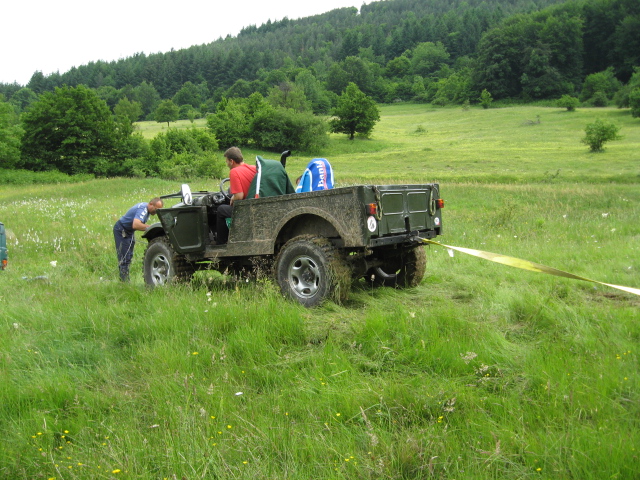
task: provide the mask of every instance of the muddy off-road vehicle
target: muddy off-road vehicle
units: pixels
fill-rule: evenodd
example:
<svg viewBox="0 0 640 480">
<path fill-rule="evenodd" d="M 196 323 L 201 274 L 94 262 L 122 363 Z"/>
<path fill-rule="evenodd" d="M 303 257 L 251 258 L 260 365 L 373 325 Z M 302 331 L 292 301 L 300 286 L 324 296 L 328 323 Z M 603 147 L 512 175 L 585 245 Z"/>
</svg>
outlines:
<svg viewBox="0 0 640 480">
<path fill-rule="evenodd" d="M 171 207 L 158 209 L 159 222 L 150 226 L 142 236 L 149 241 L 143 261 L 145 283 L 153 287 L 176 281 L 189 281 L 196 270 L 209 269 L 232 275 L 250 275 L 267 274 L 275 279 L 284 295 L 308 307 L 317 305 L 329 297 L 338 300 L 346 299 L 352 280 L 364 278 L 376 286 L 413 287 L 419 284 L 425 274 L 426 256 L 422 240 L 442 234 L 441 210 L 444 205 L 437 184 L 399 185 L 358 185 L 318 191 L 270 196 L 250 192 L 250 198 L 235 202 L 227 245 L 216 245 L 216 214 L 218 206 L 229 203 L 229 192 L 225 188 L 228 179 L 223 179 L 218 192 L 192 191 L 184 184 L 179 192 L 162 198 L 180 198 L 181 202 Z M 255 178 L 264 182 L 270 167 L 282 168 L 286 163 L 286 151 L 280 162 L 258 158 L 258 173 Z"/>
</svg>

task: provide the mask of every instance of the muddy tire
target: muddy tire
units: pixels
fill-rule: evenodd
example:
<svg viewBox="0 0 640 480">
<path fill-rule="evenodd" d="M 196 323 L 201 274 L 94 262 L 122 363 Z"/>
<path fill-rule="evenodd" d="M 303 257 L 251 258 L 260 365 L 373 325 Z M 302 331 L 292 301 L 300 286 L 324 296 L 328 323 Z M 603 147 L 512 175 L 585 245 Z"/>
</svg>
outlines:
<svg viewBox="0 0 640 480">
<path fill-rule="evenodd" d="M 368 282 L 372 282 L 374 286 L 383 286 L 397 288 L 408 288 L 415 287 L 420 284 L 426 271 L 426 253 L 424 247 L 420 246 L 403 250 L 399 255 L 385 257 L 382 266 L 372 268 L 366 273 L 365 278 Z"/>
<path fill-rule="evenodd" d="M 144 255 L 143 264 L 143 275 L 145 283 L 149 286 L 154 287 L 176 282 L 179 281 L 190 281 L 195 269 L 192 263 L 187 262 L 184 256 L 175 252 L 166 236 L 161 236 L 155 238 L 149 242 Z"/>
<path fill-rule="evenodd" d="M 347 298 L 349 292 L 351 280 L 351 272 L 340 251 L 334 248 L 330 241 L 324 238 L 310 235 L 302 235 L 289 240 L 281 249 L 276 258 L 274 268 L 274 275 L 283 295 L 288 298 L 294 300 L 307 307 L 313 307 L 318 305 L 328 298 L 338 302 Z"/>
</svg>

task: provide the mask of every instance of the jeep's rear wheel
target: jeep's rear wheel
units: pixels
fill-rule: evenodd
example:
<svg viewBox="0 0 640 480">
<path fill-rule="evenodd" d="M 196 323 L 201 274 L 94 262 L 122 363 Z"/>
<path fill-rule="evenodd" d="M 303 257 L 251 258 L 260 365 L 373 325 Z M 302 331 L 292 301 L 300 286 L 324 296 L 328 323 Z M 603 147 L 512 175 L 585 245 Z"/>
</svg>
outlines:
<svg viewBox="0 0 640 480">
<path fill-rule="evenodd" d="M 281 249 L 275 261 L 274 274 L 283 295 L 288 298 L 297 301 L 306 307 L 316 306 L 330 296 L 337 301 L 345 300 L 349 291 L 351 279 L 350 271 L 342 255 L 326 238 L 309 235 L 302 235 L 289 240 Z"/>
<path fill-rule="evenodd" d="M 143 275 L 146 284 L 152 287 L 163 285 L 178 281 L 189 281 L 195 270 L 194 266 L 186 260 L 184 256 L 175 252 L 166 236 L 159 236 L 150 241 L 145 252 L 143 262 Z"/>
<path fill-rule="evenodd" d="M 398 288 L 407 288 L 414 287 L 420 284 L 426 271 L 426 254 L 425 249 L 421 246 L 417 246 L 402 251 L 399 255 L 389 256 L 383 259 L 383 265 L 369 269 L 365 275 L 365 279 L 371 282 L 376 286 L 382 286 Z"/>
</svg>

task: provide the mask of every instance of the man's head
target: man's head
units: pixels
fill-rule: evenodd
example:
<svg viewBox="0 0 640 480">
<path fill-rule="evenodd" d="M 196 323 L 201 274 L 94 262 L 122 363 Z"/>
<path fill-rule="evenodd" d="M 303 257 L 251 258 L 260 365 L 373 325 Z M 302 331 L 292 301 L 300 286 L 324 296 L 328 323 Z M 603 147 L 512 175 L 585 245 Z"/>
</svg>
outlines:
<svg viewBox="0 0 640 480">
<path fill-rule="evenodd" d="M 231 169 L 234 165 L 238 165 L 243 163 L 243 158 L 241 150 L 237 147 L 231 147 L 225 151 L 224 156 L 227 162 L 227 164 Z"/>
<path fill-rule="evenodd" d="M 147 206 L 147 210 L 150 215 L 155 215 L 157 210 L 158 209 L 163 207 L 163 201 L 159 197 L 155 197 L 149 202 Z"/>
</svg>

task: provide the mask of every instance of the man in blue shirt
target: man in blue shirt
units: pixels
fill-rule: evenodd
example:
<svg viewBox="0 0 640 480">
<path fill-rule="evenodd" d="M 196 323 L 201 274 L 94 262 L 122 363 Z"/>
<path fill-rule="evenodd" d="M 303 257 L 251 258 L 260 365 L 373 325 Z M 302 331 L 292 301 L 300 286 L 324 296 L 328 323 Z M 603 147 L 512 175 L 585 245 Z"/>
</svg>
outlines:
<svg viewBox="0 0 640 480">
<path fill-rule="evenodd" d="M 114 225 L 113 230 L 119 266 L 120 279 L 123 281 L 129 281 L 129 269 L 133 254 L 135 243 L 135 238 L 134 234 L 135 230 L 144 231 L 149 227 L 146 223 L 150 215 L 156 215 L 156 210 L 163 207 L 163 202 L 160 198 L 156 197 L 148 203 L 141 202 L 130 208 Z"/>
<path fill-rule="evenodd" d="M 323 158 L 316 158 L 309 163 L 303 174 L 299 179 L 297 183 L 296 192 L 297 193 L 332 189 L 334 184 L 333 170 L 329 162 Z"/>
</svg>

